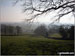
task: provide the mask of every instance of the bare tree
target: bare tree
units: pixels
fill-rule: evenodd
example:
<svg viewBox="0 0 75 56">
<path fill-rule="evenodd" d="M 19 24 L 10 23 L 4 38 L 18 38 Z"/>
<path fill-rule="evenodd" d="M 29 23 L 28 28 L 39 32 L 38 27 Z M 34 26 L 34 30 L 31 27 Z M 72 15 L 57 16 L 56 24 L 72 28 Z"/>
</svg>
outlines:
<svg viewBox="0 0 75 56">
<path fill-rule="evenodd" d="M 46 25 L 41 25 L 37 27 L 34 31 L 34 32 L 36 35 L 40 35 L 45 37 L 48 38 L 48 29 L 44 26 Z"/>
<path fill-rule="evenodd" d="M 21 27 L 17 26 L 16 27 L 16 33 L 17 35 L 21 35 L 22 34 L 22 30 Z"/>
<path fill-rule="evenodd" d="M 69 14 L 69 13 L 73 13 L 74 17 L 75 17 L 75 0 L 16 0 L 16 2 L 14 4 L 15 4 L 20 1 L 22 2 L 22 5 L 24 9 L 23 9 L 23 12 L 28 13 L 29 16 L 28 16 L 27 21 L 31 21 L 31 20 L 34 20 L 36 17 L 39 17 L 40 15 L 47 14 L 47 13 L 51 13 L 52 11 L 57 11 L 57 15 L 56 15 L 57 19 L 54 20 L 52 23 L 54 23 L 55 21 L 58 21 L 62 17 Z M 30 17 L 30 18 L 29 18 Z"/>
</svg>

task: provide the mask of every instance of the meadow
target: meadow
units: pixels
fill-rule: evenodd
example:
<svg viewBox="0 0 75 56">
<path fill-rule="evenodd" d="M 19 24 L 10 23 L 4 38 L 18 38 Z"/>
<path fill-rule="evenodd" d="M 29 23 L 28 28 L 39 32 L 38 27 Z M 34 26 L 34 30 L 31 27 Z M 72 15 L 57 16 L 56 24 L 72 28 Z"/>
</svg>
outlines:
<svg viewBox="0 0 75 56">
<path fill-rule="evenodd" d="M 45 38 L 42 36 L 36 36 L 25 34 L 27 35 L 21 36 L 2 36 L 1 39 L 1 54 L 4 55 L 54 55 L 59 53 L 57 52 L 73 52 L 74 50 L 74 41 L 72 40 L 61 40 L 51 39 Z"/>
</svg>

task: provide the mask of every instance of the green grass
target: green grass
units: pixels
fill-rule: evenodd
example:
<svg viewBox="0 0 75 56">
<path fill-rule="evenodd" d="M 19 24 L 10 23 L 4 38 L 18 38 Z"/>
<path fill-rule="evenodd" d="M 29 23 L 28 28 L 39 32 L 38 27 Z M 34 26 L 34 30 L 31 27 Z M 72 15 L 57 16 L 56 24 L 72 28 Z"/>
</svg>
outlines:
<svg viewBox="0 0 75 56">
<path fill-rule="evenodd" d="M 74 50 L 74 45 L 73 40 L 58 40 L 45 38 L 41 36 L 37 36 L 37 37 L 30 35 L 26 35 L 22 36 L 2 36 L 1 39 L 1 51 L 3 55 L 34 55 L 32 54 L 37 55 L 42 55 L 47 54 L 45 55 L 57 54 L 59 52 L 66 52 L 64 51 L 69 52 L 73 52 Z"/>
<path fill-rule="evenodd" d="M 58 33 L 50 35 L 50 37 L 62 38 L 60 37 L 63 37 L 59 34 Z"/>
</svg>

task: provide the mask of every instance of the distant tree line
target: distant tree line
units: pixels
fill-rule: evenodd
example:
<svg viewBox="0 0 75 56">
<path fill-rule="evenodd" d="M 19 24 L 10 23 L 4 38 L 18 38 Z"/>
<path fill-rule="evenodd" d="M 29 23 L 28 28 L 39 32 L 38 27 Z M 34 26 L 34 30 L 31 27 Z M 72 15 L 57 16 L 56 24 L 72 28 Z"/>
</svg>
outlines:
<svg viewBox="0 0 75 56">
<path fill-rule="evenodd" d="M 32 33 L 34 32 L 34 35 L 39 36 L 43 36 L 47 38 L 50 38 L 49 34 L 50 35 L 57 33 L 61 35 L 62 37 L 62 39 L 69 39 L 73 40 L 74 38 L 74 26 L 73 25 L 69 26 L 65 25 L 56 26 L 58 25 L 53 25 L 48 28 L 47 27 L 47 26 L 43 24 L 39 26 L 35 29 L 34 29 Z M 27 32 L 22 32 L 23 30 L 20 26 L 15 26 L 9 25 L 1 24 L 1 35 L 23 35 L 25 33 Z M 25 30 L 27 29 L 23 29 Z"/>
<path fill-rule="evenodd" d="M 57 33 L 61 35 L 62 37 L 62 39 L 69 39 L 73 40 L 74 38 L 74 26 L 73 25 L 69 26 L 65 25 L 67 26 L 63 25 L 59 26 L 55 26 L 57 25 L 51 26 L 48 30 L 45 25 L 41 25 L 37 27 L 34 31 L 34 32 L 36 35 L 40 35 L 46 37 L 46 38 L 50 38 L 49 35 Z"/>
<path fill-rule="evenodd" d="M 51 25 L 48 29 L 46 25 L 43 24 L 39 26 L 34 30 L 34 32 L 36 35 L 40 35 L 45 37 L 50 38 L 49 35 L 53 34 L 58 33 L 58 28 L 59 30 L 58 26 L 54 25 L 52 27 Z"/>
<path fill-rule="evenodd" d="M 1 24 L 1 35 L 21 35 L 22 31 L 21 27 L 19 26 L 15 26 L 9 25 Z"/>
</svg>

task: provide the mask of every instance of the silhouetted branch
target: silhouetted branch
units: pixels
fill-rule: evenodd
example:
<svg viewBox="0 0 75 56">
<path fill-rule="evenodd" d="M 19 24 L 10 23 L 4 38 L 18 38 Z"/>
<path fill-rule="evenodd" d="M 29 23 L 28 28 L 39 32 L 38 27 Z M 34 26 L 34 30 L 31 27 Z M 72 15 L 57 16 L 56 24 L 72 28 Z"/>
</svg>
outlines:
<svg viewBox="0 0 75 56">
<path fill-rule="evenodd" d="M 73 14 L 75 14 L 75 0 L 57 0 L 56 2 L 55 0 L 21 0 L 21 1 L 23 1 L 23 5 L 22 5 L 24 8 L 23 12 L 26 12 L 26 11 L 31 11 L 31 13 L 29 15 L 32 15 L 32 17 L 29 19 L 26 20 L 29 21 L 35 19 L 37 17 L 44 14 L 44 13 L 49 13 L 54 10 L 55 11 L 59 10 L 58 15 L 59 15 L 58 19 L 55 20 L 54 22 L 60 19 L 59 18 L 63 17 L 64 15 L 66 15 L 70 13 L 73 12 Z M 64 13 L 66 9 L 67 11 L 66 13 Z M 39 12 L 35 14 L 35 12 Z M 15 2 L 16 4 L 18 1 Z M 59 13 L 63 12 L 62 14 Z M 72 11 L 69 11 L 69 9 Z M 60 8 L 61 10 L 59 10 Z M 68 8 L 68 10 L 67 9 Z M 20 0 L 19 0 L 20 1 Z"/>
</svg>

